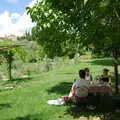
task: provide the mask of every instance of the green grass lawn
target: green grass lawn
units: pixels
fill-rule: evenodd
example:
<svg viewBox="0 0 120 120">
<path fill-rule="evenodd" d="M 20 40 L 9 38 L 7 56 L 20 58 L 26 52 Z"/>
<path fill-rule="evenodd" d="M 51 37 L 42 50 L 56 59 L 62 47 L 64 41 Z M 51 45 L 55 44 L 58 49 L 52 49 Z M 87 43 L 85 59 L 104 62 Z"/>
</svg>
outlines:
<svg viewBox="0 0 120 120">
<path fill-rule="evenodd" d="M 64 66 L 64 68 L 59 68 L 56 70 L 51 71 L 46 73 L 43 73 L 35 77 L 35 76 L 31 78 L 27 79 L 19 79 L 12 81 L 0 82 L 0 120 L 86 120 L 91 119 L 91 120 L 99 115 L 99 113 L 91 112 L 78 112 L 69 109 L 69 105 L 63 106 L 52 106 L 47 104 L 47 100 L 54 99 L 55 99 L 63 95 L 64 95 L 68 94 L 72 84 L 74 78 L 78 78 L 78 70 L 83 68 L 85 67 L 89 67 L 92 74 L 94 78 L 102 73 L 102 69 L 106 67 L 111 70 L 110 71 L 111 75 L 113 75 L 113 63 L 111 59 L 102 59 L 98 60 L 85 62 L 81 62 L 78 64 L 74 65 Z M 120 71 L 120 66 L 119 69 Z"/>
</svg>

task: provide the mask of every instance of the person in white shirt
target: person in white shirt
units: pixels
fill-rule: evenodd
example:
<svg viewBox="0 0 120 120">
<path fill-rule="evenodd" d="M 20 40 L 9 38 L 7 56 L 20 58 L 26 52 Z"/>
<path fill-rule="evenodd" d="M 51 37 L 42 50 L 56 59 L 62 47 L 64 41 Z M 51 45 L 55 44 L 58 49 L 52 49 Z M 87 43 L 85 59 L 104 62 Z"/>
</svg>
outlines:
<svg viewBox="0 0 120 120">
<path fill-rule="evenodd" d="M 47 102 L 48 104 L 57 105 L 63 105 L 69 102 L 69 101 L 76 102 L 76 101 L 79 97 L 80 99 L 83 98 L 87 97 L 88 96 L 88 92 L 90 84 L 90 82 L 89 81 L 85 79 L 85 74 L 86 76 L 85 70 L 79 70 L 79 79 L 75 80 L 73 84 L 70 92 L 68 96 L 63 96 L 59 98 L 56 100 L 48 100 Z"/>
<path fill-rule="evenodd" d="M 86 76 L 85 70 L 79 70 L 79 76 L 80 78 L 73 83 L 70 93 L 68 97 L 68 99 L 76 99 L 76 97 L 79 98 L 84 98 L 88 96 L 88 91 L 90 86 L 90 82 L 89 81 L 85 79 L 85 74 Z"/>
<path fill-rule="evenodd" d="M 85 68 L 84 71 L 85 69 L 85 79 L 91 82 L 92 82 L 93 78 L 92 80 L 92 75 L 90 73 L 89 68 Z"/>
</svg>

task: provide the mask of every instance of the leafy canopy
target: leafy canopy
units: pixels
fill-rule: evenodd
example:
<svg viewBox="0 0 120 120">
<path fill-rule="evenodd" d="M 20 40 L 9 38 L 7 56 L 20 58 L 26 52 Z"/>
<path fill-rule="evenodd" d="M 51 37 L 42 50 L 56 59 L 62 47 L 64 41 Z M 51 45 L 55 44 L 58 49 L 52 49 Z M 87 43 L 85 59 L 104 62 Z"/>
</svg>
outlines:
<svg viewBox="0 0 120 120">
<path fill-rule="evenodd" d="M 30 15 L 32 19 L 36 24 L 32 31 L 34 38 L 43 46 L 45 51 L 48 55 L 49 57 L 60 56 L 67 54 L 72 51 L 75 52 L 79 52 L 80 48 L 84 47 L 82 46 L 86 46 L 93 45 L 96 49 L 107 48 L 114 48 L 119 47 L 120 27 L 120 1 L 118 0 L 42 0 L 41 2 L 37 2 L 32 8 L 28 7 L 27 8 L 27 13 L 30 14 Z"/>
</svg>

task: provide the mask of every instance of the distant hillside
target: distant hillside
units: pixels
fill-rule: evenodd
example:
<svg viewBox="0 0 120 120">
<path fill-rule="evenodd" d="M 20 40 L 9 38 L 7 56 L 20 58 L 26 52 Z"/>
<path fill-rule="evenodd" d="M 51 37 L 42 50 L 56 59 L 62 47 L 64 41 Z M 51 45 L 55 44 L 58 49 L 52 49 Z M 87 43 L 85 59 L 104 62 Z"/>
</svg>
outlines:
<svg viewBox="0 0 120 120">
<path fill-rule="evenodd" d="M 18 37 L 13 35 L 9 35 L 11 36 L 8 36 L 0 38 L 0 46 L 7 46 L 13 44 L 18 44 L 22 42 L 24 39 L 25 41 L 24 37 Z"/>
<path fill-rule="evenodd" d="M 13 35 L 9 35 L 11 36 L 7 36 L 0 38 L 0 40 L 8 41 L 12 41 L 13 42 L 18 40 L 18 37 Z"/>
</svg>

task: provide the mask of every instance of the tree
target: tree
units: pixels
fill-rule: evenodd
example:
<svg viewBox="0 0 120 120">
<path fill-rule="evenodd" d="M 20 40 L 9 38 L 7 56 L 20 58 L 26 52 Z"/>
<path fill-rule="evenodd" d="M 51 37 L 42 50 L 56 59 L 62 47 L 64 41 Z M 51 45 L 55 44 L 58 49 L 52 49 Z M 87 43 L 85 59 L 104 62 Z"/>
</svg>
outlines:
<svg viewBox="0 0 120 120">
<path fill-rule="evenodd" d="M 37 39 L 44 47 L 45 51 L 50 53 L 50 55 L 54 56 L 59 54 L 60 56 L 64 48 L 66 52 L 67 47 L 69 51 L 76 47 L 78 49 L 77 50 L 83 46 L 89 47 L 89 45 L 93 45 L 95 49 L 101 49 L 105 48 L 109 50 L 110 49 L 112 49 L 115 63 L 114 61 L 116 88 L 116 94 L 118 91 L 118 50 L 120 43 L 119 39 L 120 35 L 119 33 L 120 31 L 120 1 L 118 0 L 42 0 L 41 2 L 37 2 L 32 8 L 28 7 L 27 6 L 27 11 L 30 15 L 34 23 L 36 21 L 36 25 L 33 29 L 33 34 Z"/>
<path fill-rule="evenodd" d="M 44 49 L 45 52 L 47 53 L 48 57 L 52 58 L 55 56 L 62 56 L 66 54 L 70 54 L 73 52 L 79 51 L 80 47 L 80 44 L 77 43 L 75 39 L 80 39 L 75 36 L 75 32 L 74 28 L 71 28 L 72 26 L 69 28 L 69 24 L 66 22 L 64 21 L 68 21 L 67 15 L 62 13 L 61 11 L 57 11 L 52 9 L 49 4 L 48 4 L 43 1 L 36 4 L 37 5 L 33 7 L 35 8 L 31 8 L 27 7 L 28 15 L 30 12 L 33 21 L 37 23 L 36 27 L 33 28 L 32 31 L 33 38 L 38 41 L 38 43 L 42 45 Z M 71 53 L 70 52 L 71 50 Z"/>
<path fill-rule="evenodd" d="M 8 72 L 9 80 L 12 80 L 12 65 L 14 58 L 14 54 L 19 51 L 17 47 L 19 47 L 22 45 L 12 45 L 10 46 L 4 46 L 3 48 L 3 45 L 0 49 L 0 54 L 2 54 L 2 55 L 5 59 L 7 63 L 8 67 L 7 66 Z M 4 62 L 3 60 L 2 62 Z M 21 48 L 19 48 L 19 49 L 20 49 Z"/>
</svg>

